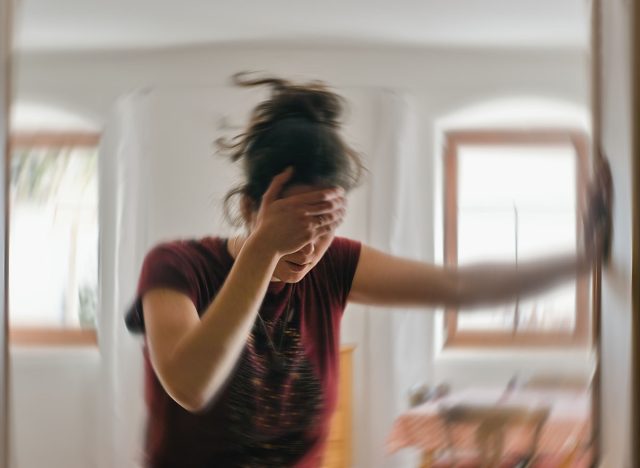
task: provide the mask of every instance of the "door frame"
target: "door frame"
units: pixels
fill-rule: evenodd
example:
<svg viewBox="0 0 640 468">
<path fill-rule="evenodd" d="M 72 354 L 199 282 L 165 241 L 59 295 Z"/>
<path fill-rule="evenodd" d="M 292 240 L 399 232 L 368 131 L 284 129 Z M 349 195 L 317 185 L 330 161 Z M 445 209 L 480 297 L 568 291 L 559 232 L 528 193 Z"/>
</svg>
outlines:
<svg viewBox="0 0 640 468">
<path fill-rule="evenodd" d="M 4 154 L 4 164 L 0 164 L 0 263 L 2 267 L 0 274 L 0 467 L 8 467 L 10 458 L 9 435 L 9 397 L 10 387 L 9 382 L 8 315 L 8 304 L 7 300 L 8 284 L 8 263 L 6 259 L 8 236 L 8 183 L 8 146 L 9 114 L 11 94 L 11 63 L 10 46 L 12 39 L 12 0 L 0 0 L 0 146 Z"/>
<path fill-rule="evenodd" d="M 640 7 L 637 2 L 633 1 L 629 3 L 630 11 L 630 50 L 632 98 L 631 127 L 631 197 L 632 242 L 631 289 L 631 375 L 630 403 L 631 407 L 630 461 L 631 466 L 640 466 L 640 446 L 637 442 L 640 438 L 640 117 L 640 56 Z M 601 124 L 602 108 L 602 52 L 603 48 L 602 11 L 604 0 L 592 0 L 591 64 L 592 68 L 592 108 L 594 163 L 600 155 L 598 149 L 602 147 L 602 128 Z M 594 444 L 595 458 L 600 461 L 602 441 L 600 437 L 601 415 L 601 383 L 600 379 L 601 333 L 601 269 L 599 264 L 594 268 L 593 307 L 593 335 L 596 348 L 596 371 L 594 375 L 593 412 Z"/>
<path fill-rule="evenodd" d="M 636 442 L 640 441 L 640 117 L 640 60 L 638 56 L 640 50 L 640 7 L 635 0 L 631 5 L 632 13 L 631 17 L 632 45 L 632 84 L 633 88 L 632 119 L 632 185 L 631 189 L 632 197 L 632 271 L 631 275 L 632 281 L 632 341 L 631 345 L 632 351 L 631 361 L 632 365 L 632 414 L 632 466 L 640 466 L 640 445 Z"/>
</svg>

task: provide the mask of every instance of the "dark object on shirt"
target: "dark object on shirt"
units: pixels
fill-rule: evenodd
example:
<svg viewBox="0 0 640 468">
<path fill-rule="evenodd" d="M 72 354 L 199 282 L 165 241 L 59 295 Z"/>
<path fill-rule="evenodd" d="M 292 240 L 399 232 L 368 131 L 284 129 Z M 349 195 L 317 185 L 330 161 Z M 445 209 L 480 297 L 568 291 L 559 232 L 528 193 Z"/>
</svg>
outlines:
<svg viewBox="0 0 640 468">
<path fill-rule="evenodd" d="M 298 283 L 271 282 L 260 309 L 268 332 L 283 340 L 277 357 L 261 323 L 257 320 L 235 369 L 217 397 L 201 412 L 191 413 L 180 406 L 165 392 L 152 368 L 146 344 L 144 350 L 145 372 L 145 397 L 148 409 L 145 455 L 146 466 L 155 468 L 268 467 L 316 468 L 320 465 L 332 413 L 336 405 L 340 338 L 340 321 L 345 307 L 360 254 L 361 243 L 337 236 L 319 263 Z M 141 297 L 153 288 L 168 288 L 179 291 L 190 297 L 200 315 L 204 313 L 225 280 L 234 262 L 222 238 L 206 238 L 200 240 L 180 241 L 158 245 L 146 256 L 139 281 L 137 299 L 125 318 L 128 329 L 135 333 L 145 333 Z M 292 312 L 287 322 L 284 313 L 289 303 Z"/>
</svg>

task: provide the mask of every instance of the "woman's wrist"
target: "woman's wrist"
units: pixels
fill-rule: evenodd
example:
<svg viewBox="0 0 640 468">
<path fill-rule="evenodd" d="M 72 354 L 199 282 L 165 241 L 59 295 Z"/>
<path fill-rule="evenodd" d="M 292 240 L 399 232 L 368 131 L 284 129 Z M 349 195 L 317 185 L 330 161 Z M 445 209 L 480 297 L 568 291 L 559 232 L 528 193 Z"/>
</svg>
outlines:
<svg viewBox="0 0 640 468">
<path fill-rule="evenodd" d="M 273 248 L 271 243 L 261 235 L 259 231 L 253 231 L 243 242 L 238 253 L 246 249 L 251 252 L 250 257 L 253 258 L 262 258 L 276 262 L 283 256 L 274 248 Z"/>
</svg>

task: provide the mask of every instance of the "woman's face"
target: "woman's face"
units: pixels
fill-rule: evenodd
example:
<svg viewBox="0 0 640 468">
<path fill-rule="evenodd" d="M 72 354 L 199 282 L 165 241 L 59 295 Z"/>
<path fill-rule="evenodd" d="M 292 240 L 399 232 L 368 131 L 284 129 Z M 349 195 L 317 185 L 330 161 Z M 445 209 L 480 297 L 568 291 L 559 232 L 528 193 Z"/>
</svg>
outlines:
<svg viewBox="0 0 640 468">
<path fill-rule="evenodd" d="M 278 280 L 289 283 L 299 282 L 321 259 L 329 247 L 335 236 L 333 231 L 320 237 L 314 242 L 310 243 L 293 253 L 283 256 L 279 261 L 274 271 L 273 277 Z M 290 196 L 297 195 L 322 189 L 322 187 L 299 184 L 290 186 L 283 191 L 281 199 Z"/>
</svg>

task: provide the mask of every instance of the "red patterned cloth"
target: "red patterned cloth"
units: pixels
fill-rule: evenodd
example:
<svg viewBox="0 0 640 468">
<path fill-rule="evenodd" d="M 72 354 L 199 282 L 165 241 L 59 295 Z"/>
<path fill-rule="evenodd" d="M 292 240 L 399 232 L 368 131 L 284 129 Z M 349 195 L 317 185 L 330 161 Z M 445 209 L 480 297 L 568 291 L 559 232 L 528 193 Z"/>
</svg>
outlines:
<svg viewBox="0 0 640 468">
<path fill-rule="evenodd" d="M 442 417 L 442 409 L 458 405 L 482 405 L 502 407 L 524 407 L 533 409 L 549 407 L 551 411 L 540 436 L 537 453 L 548 456 L 547 460 L 555 459 L 570 453 L 578 447 L 578 455 L 588 444 L 591 432 L 590 415 L 590 396 L 588 392 L 549 390 L 520 390 L 506 393 L 501 389 L 471 389 L 446 396 L 438 400 L 428 402 L 410 410 L 398 417 L 387 440 L 387 448 L 390 454 L 407 447 L 414 447 L 426 452 L 443 453 L 449 446 L 460 452 L 473 452 L 477 450 L 475 438 L 477 425 L 456 423 L 448 426 Z M 515 457 L 527 453 L 531 445 L 531 428 L 513 425 L 509 427 L 505 437 L 504 456 Z M 540 457 L 540 462 L 544 462 L 544 457 Z"/>
</svg>

